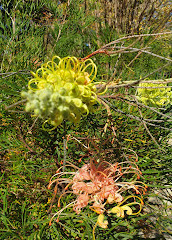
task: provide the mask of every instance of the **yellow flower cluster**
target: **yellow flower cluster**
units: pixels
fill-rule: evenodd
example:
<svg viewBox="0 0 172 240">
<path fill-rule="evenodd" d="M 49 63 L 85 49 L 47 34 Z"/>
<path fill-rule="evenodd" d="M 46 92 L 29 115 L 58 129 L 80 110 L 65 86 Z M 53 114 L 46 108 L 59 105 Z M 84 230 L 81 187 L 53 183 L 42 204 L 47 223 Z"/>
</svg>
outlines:
<svg viewBox="0 0 172 240">
<path fill-rule="evenodd" d="M 146 105 L 153 106 L 162 106 L 167 105 L 172 103 L 172 92 L 170 87 L 167 87 L 167 84 L 161 83 L 160 84 L 154 83 L 146 83 L 142 82 L 139 84 L 139 88 L 137 90 L 137 99 L 142 102 Z"/>
<path fill-rule="evenodd" d="M 126 214 L 129 215 L 136 215 L 140 213 L 142 209 L 143 202 L 141 198 L 137 196 L 133 196 L 131 195 L 126 198 L 120 203 L 119 204 L 108 211 L 107 210 L 108 214 L 116 214 L 117 218 L 118 217 L 124 218 L 125 214 L 124 211 L 126 211 Z M 108 221 L 106 220 L 104 220 L 104 214 L 100 213 L 102 214 L 99 214 L 96 225 L 97 225 L 103 228 L 108 228 Z M 133 206 L 131 205 L 139 205 L 139 210 L 137 212 L 133 212 L 132 208 L 129 206 Z M 130 203 L 123 205 L 122 204 L 127 200 L 131 198 L 134 198 L 134 201 Z M 136 200 L 137 198 L 139 201 L 138 203 Z"/>
<path fill-rule="evenodd" d="M 55 56 L 52 60 L 44 64 L 35 73 L 31 72 L 34 78 L 30 80 L 28 85 L 29 91 L 27 92 L 22 92 L 22 96 L 27 98 L 26 111 L 34 112 L 34 115 L 46 120 L 44 124 L 47 122 L 55 127 L 61 124 L 63 120 L 68 120 L 75 123 L 80 122 L 81 116 L 88 115 L 91 108 L 97 101 L 97 99 L 95 83 L 92 82 L 96 76 L 97 70 L 96 66 L 91 59 L 80 61 L 74 57 L 68 57 L 62 58 Z"/>
</svg>

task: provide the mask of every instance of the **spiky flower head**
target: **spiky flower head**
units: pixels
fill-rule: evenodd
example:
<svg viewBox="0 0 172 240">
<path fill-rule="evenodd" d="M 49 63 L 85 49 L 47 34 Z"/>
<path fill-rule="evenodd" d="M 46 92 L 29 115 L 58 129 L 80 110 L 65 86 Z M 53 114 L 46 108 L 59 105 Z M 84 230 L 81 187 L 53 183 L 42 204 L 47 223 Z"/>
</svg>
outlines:
<svg viewBox="0 0 172 240">
<path fill-rule="evenodd" d="M 59 208 L 61 199 L 65 194 L 72 193 L 76 196 L 76 199 L 54 214 L 50 221 L 50 226 L 54 217 L 57 216 L 57 220 L 59 221 L 60 214 L 62 213 L 64 209 L 68 208 L 69 206 L 73 206 L 73 210 L 78 214 L 87 206 L 89 205 L 90 209 L 99 214 L 98 220 L 96 225 L 98 225 L 103 228 L 107 228 L 108 222 L 105 220 L 104 222 L 104 213 L 111 214 L 115 214 L 119 217 L 125 217 L 125 211 L 127 215 L 135 215 L 139 214 L 142 208 L 143 203 L 142 199 L 142 195 L 147 191 L 147 185 L 142 182 L 137 180 L 141 177 L 141 172 L 138 168 L 135 162 L 130 161 L 126 161 L 119 163 L 117 162 L 113 164 L 105 161 L 101 162 L 98 164 L 91 161 L 90 163 L 84 164 L 81 168 L 75 167 L 79 170 L 75 172 L 61 172 L 61 167 L 57 172 L 51 179 L 48 187 L 49 189 L 55 183 L 65 183 L 67 184 L 62 194 L 59 198 L 58 203 Z M 133 212 L 131 206 L 139 204 L 139 209 L 137 212 Z M 67 166 L 76 167 L 68 161 Z M 132 194 L 134 193 L 140 194 L 141 198 Z M 124 205 L 124 203 L 130 198 L 130 202 Z M 130 175 L 131 179 L 126 180 Z M 65 175 L 69 175 L 66 178 Z M 134 180 L 134 174 L 136 178 Z"/>
<path fill-rule="evenodd" d="M 137 99 L 142 102 L 146 105 L 153 106 L 151 107 L 158 106 L 162 106 L 170 104 L 172 104 L 172 92 L 170 87 L 167 87 L 167 84 L 162 83 L 156 84 L 158 83 L 147 83 L 142 82 L 139 84 L 139 88 L 137 90 Z"/>
<path fill-rule="evenodd" d="M 96 89 L 95 84 L 97 83 L 93 83 L 94 78 L 95 79 L 97 71 L 97 67 L 91 59 L 88 59 L 84 61 L 81 61 L 74 57 L 68 57 L 62 58 L 55 56 L 52 60 L 44 64 L 34 74 L 32 71 L 33 78 L 29 81 L 28 88 L 29 88 L 28 92 L 22 92 L 22 96 L 27 98 L 26 111 L 34 112 L 35 116 L 37 116 L 45 120 L 44 124 L 47 122 L 55 127 L 61 124 L 63 120 L 68 120 L 75 123 L 79 122 L 82 116 L 88 115 L 88 114 L 92 107 L 97 101 Z"/>
</svg>

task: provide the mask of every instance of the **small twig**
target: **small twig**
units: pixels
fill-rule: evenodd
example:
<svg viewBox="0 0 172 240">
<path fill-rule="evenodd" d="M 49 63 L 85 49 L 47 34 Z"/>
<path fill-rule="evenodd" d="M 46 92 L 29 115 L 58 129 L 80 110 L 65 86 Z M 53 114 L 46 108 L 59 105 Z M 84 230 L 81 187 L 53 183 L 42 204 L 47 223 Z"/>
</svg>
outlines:
<svg viewBox="0 0 172 240">
<path fill-rule="evenodd" d="M 63 141 L 63 147 L 64 149 L 63 154 L 64 152 L 63 161 L 63 173 L 65 171 L 66 161 L 67 156 L 66 145 L 66 139 L 64 136 Z"/>
<path fill-rule="evenodd" d="M 29 150 L 30 152 L 35 153 L 36 153 L 25 141 L 22 135 L 21 131 L 19 127 L 17 127 L 19 131 L 19 137 L 20 139 Z"/>
<path fill-rule="evenodd" d="M 124 101 L 133 106 L 135 106 L 139 105 L 146 108 L 151 110 L 164 117 L 167 118 L 171 119 L 171 116 L 169 116 L 158 111 L 157 110 L 157 109 L 164 110 L 164 108 L 160 108 L 150 107 L 139 102 L 138 103 L 137 105 L 135 100 L 134 101 L 130 99 L 123 97 L 118 94 L 119 95 L 104 95 L 101 97 L 106 98 L 107 98 L 119 100 Z M 172 121 L 170 120 L 161 120 L 164 121 Z M 136 98 L 135 96 L 131 96 L 135 99 Z M 153 119 L 152 121 L 154 121 Z"/>
<path fill-rule="evenodd" d="M 21 100 L 9 106 L 5 106 L 5 110 L 8 110 L 22 103 L 24 103 L 28 100 L 24 99 L 22 100 Z"/>
<path fill-rule="evenodd" d="M 85 148 L 88 149 L 90 148 L 88 147 L 76 138 L 74 137 L 70 138 L 75 140 Z"/>
<path fill-rule="evenodd" d="M 139 51 L 135 57 L 131 60 L 127 66 L 129 67 L 142 53 L 142 51 Z M 157 40 L 158 36 L 155 36 L 155 38 L 153 38 L 153 40 L 147 43 L 146 47 L 143 49 L 147 50 L 145 49 L 149 48 L 151 47 L 147 47 L 154 42 L 156 38 Z M 142 47 L 144 45 L 143 41 L 142 43 Z M 122 75 L 122 72 L 121 73 Z"/>
<path fill-rule="evenodd" d="M 28 133 L 32 134 L 31 133 L 31 131 L 35 125 L 35 124 L 39 117 L 36 117 L 36 118 L 33 123 L 31 127 L 29 128 Z"/>
<path fill-rule="evenodd" d="M 84 61 L 90 58 L 95 55 L 100 54 L 104 54 L 109 55 L 108 51 L 106 50 L 97 50 L 93 52 L 80 60 L 83 61 Z"/>
<path fill-rule="evenodd" d="M 47 212 L 48 214 L 51 213 L 52 208 L 55 201 L 56 195 L 57 195 L 58 185 L 58 181 L 57 181 L 55 186 L 54 189 L 54 194 L 52 200 L 51 198 L 51 203 L 49 208 Z"/>
<path fill-rule="evenodd" d="M 17 74 L 26 74 L 31 75 L 31 74 L 29 70 L 21 70 L 17 72 L 10 72 L 4 73 L 0 73 L 0 76 L 3 76 L 3 77 L 0 78 L 4 79 L 10 76 Z M 5 75 L 6 76 L 4 76 L 4 75 Z"/>
<path fill-rule="evenodd" d="M 172 122 L 172 120 L 166 120 L 168 119 L 164 120 L 157 120 L 149 119 L 145 119 L 145 121 L 152 122 L 158 122 L 156 123 L 160 122 L 158 123 L 165 122 Z"/>
<path fill-rule="evenodd" d="M 15 110 L 8 110 L 8 112 L 19 113 L 25 113 L 25 111 Z"/>
<path fill-rule="evenodd" d="M 98 97 L 104 100 L 103 101 L 107 103 L 107 104 L 117 112 L 125 115 L 126 116 L 141 122 L 144 120 L 145 122 L 145 119 L 142 119 L 136 116 L 134 116 L 123 111 L 114 106 L 114 105 L 105 99 L 101 96 Z M 171 128 L 161 127 L 163 126 L 158 125 L 148 122 L 147 123 L 147 124 L 152 126 L 167 130 L 172 130 Z"/>
<path fill-rule="evenodd" d="M 24 73 L 29 71 L 30 73 L 30 70 L 20 70 L 17 72 L 10 72 L 0 73 L 0 77 L 2 75 L 15 74 L 20 73 Z"/>
<path fill-rule="evenodd" d="M 64 129 L 63 144 L 63 156 L 64 154 L 63 159 L 63 173 L 65 170 L 67 156 L 67 146 L 66 131 L 66 123 L 64 120 Z"/>
<path fill-rule="evenodd" d="M 157 142 L 156 140 L 150 132 L 150 131 L 147 126 L 146 123 L 146 121 L 144 120 L 141 120 L 142 124 L 143 122 L 144 127 L 146 130 L 148 134 L 151 138 L 155 144 L 156 145 L 157 145 L 160 150 L 163 150 Z M 139 106 L 140 105 L 137 105 L 141 118 L 141 119 L 145 119 L 143 117 L 143 115 Z M 138 103 L 138 101 L 136 98 L 136 103 Z"/>
<path fill-rule="evenodd" d="M 120 52 L 117 59 L 114 67 L 114 71 L 116 74 L 116 69 L 120 58 L 122 53 Z M 122 47 L 124 43 L 122 43 L 121 47 Z M 115 75 L 114 73 L 112 74 Z"/>
<path fill-rule="evenodd" d="M 110 122 L 113 134 L 114 134 L 114 136 L 118 142 L 117 137 L 117 135 L 116 134 L 114 124 L 113 126 L 112 115 L 110 109 L 110 108 L 107 103 L 104 102 L 102 98 L 99 98 L 99 100 L 105 107 L 107 109 L 108 117 L 107 121 L 104 127 L 104 132 L 105 134 L 108 126 L 109 121 Z M 114 137 L 113 140 L 111 141 L 114 141 Z"/>
<path fill-rule="evenodd" d="M 148 74 L 144 77 L 138 80 L 134 81 L 133 81 L 130 83 L 118 85 L 112 86 L 107 87 L 110 89 L 117 88 L 128 87 L 132 87 L 137 84 L 138 84 L 142 81 L 147 78 L 151 75 L 152 75 L 157 72 L 161 70 L 165 67 L 169 65 L 171 63 L 168 63 L 159 68 Z"/>
<path fill-rule="evenodd" d="M 128 68 L 142 53 L 142 51 L 139 51 L 135 57 L 131 60 L 127 66 Z M 142 49 L 142 50 L 146 50 L 150 44 L 158 38 L 158 35 L 154 37 L 152 41 L 151 41 L 143 48 Z M 118 77 L 119 79 L 122 74 L 123 74 L 124 70 L 122 71 L 121 72 Z M 143 43 L 142 41 L 142 45 L 143 47 Z M 128 52 L 126 51 L 127 52 L 122 52 L 124 53 Z"/>
<path fill-rule="evenodd" d="M 104 53 L 102 54 L 110 55 L 116 53 L 114 54 L 121 53 L 125 50 L 129 49 L 130 48 L 137 43 L 140 39 L 139 37 L 137 40 L 132 43 L 128 46 L 126 47 L 122 47 L 124 48 L 116 51 L 110 51 L 103 49 L 104 47 L 99 49 L 85 57 L 81 59 L 83 61 L 97 54 Z"/>
<path fill-rule="evenodd" d="M 169 79 L 160 79 L 146 80 L 140 81 L 146 83 L 161 84 L 172 83 L 172 78 L 167 78 Z M 132 80 L 131 81 L 127 81 L 123 82 L 123 84 L 126 83 L 124 84 L 130 83 L 135 81 Z"/>
<path fill-rule="evenodd" d="M 113 79 L 116 74 L 117 68 L 118 63 L 121 56 L 121 51 L 118 56 L 118 58 L 115 64 L 112 76 L 110 78 L 106 84 L 101 87 L 98 91 L 99 92 L 101 92 L 102 89 L 107 87 L 108 85 Z M 115 82 L 112 82 L 116 84 L 117 84 L 119 80 L 119 79 Z"/>
<path fill-rule="evenodd" d="M 137 38 L 149 36 L 156 36 L 160 35 L 158 36 L 163 35 L 172 34 L 172 31 L 168 32 L 161 33 L 147 34 L 142 34 L 138 35 L 126 36 L 111 42 L 105 45 L 101 48 L 99 49 L 103 49 L 109 47 L 111 45 L 113 45 L 120 42 L 121 40 L 133 38 Z"/>
<path fill-rule="evenodd" d="M 137 88 L 150 89 L 155 89 L 168 88 L 172 88 L 172 86 L 167 86 L 157 87 L 159 86 L 155 87 L 146 87 L 142 86 L 144 87 L 140 86 L 133 86 L 133 88 Z"/>
<path fill-rule="evenodd" d="M 171 118 L 171 116 L 169 116 L 160 112 L 156 109 L 154 107 L 150 107 L 142 103 L 138 102 L 138 106 L 139 105 L 145 108 L 152 110 L 154 112 L 155 112 L 160 115 L 166 118 L 172 119 Z M 134 100 L 135 103 L 136 96 L 131 96 Z M 131 101 L 133 100 L 129 100 L 127 101 Z"/>
<path fill-rule="evenodd" d="M 166 130 L 172 131 L 172 128 L 169 128 L 163 127 L 159 125 L 154 124 L 149 122 L 146 123 L 151 126 L 160 128 Z M 144 120 L 145 120 L 145 119 L 144 118 Z"/>
<path fill-rule="evenodd" d="M 156 54 L 148 51 L 144 50 L 144 48 L 142 49 L 132 48 L 130 47 L 128 48 L 127 49 L 129 49 L 133 50 L 132 53 L 133 51 L 137 52 L 137 51 L 149 54 L 150 55 L 157 57 L 161 59 L 166 60 L 172 62 L 172 59 L 167 58 Z M 126 48 L 124 47 L 120 46 L 115 46 L 114 48 L 126 50 L 126 49 Z M 112 51 L 110 52 L 109 50 L 108 54 L 111 55 L 112 54 L 116 54 L 117 51 Z M 129 53 L 127 51 L 123 52 L 124 51 L 120 51 L 124 53 Z"/>
</svg>

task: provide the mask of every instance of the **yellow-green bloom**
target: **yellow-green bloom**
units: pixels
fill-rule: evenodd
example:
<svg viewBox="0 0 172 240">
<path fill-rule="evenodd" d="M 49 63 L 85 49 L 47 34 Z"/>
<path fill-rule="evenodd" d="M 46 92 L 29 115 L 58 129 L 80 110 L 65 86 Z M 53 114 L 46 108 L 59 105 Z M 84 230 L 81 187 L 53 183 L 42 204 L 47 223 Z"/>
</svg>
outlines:
<svg viewBox="0 0 172 240">
<path fill-rule="evenodd" d="M 123 201 L 116 206 L 109 210 L 108 213 L 112 213 L 117 215 L 117 217 L 121 217 L 124 218 L 125 214 L 124 215 L 124 211 L 126 211 L 126 214 L 129 215 L 136 215 L 140 213 L 142 209 L 143 202 L 141 198 L 137 196 L 129 195 L 131 196 L 126 197 Z M 134 201 L 130 203 L 123 205 L 121 205 L 129 199 L 131 198 L 134 198 L 135 200 L 137 199 L 141 202 Z M 133 211 L 131 207 L 129 207 L 134 205 L 139 205 L 139 209 L 138 211 L 133 213 Z"/>
<path fill-rule="evenodd" d="M 108 221 L 106 220 L 104 220 L 104 216 L 105 218 L 104 214 L 100 214 L 98 217 L 97 221 L 97 225 L 105 229 L 108 227 Z"/>
<path fill-rule="evenodd" d="M 146 105 L 153 106 L 163 106 L 165 105 L 172 104 L 172 92 L 170 87 L 167 87 L 167 84 L 161 83 L 160 84 L 152 83 L 141 82 L 139 85 L 139 87 L 137 90 L 137 99 L 142 102 Z"/>
<path fill-rule="evenodd" d="M 124 210 L 126 210 L 127 215 L 132 215 L 132 210 L 129 206 L 125 205 L 123 206 L 119 207 L 121 206 L 116 206 L 112 208 L 109 212 L 110 213 L 116 213 L 117 215 L 117 217 L 121 217 L 124 218 Z"/>
<path fill-rule="evenodd" d="M 44 64 L 34 74 L 32 71 L 33 78 L 29 81 L 28 88 L 29 88 L 28 92 L 22 92 L 22 96 L 27 98 L 26 111 L 34 112 L 34 115 L 46 120 L 45 123 L 47 122 L 55 127 L 61 124 L 63 120 L 68 120 L 75 123 L 79 122 L 82 116 L 86 116 L 97 101 L 96 89 L 95 84 L 97 84 L 92 82 L 95 78 L 97 73 L 97 68 L 91 59 L 81 61 L 74 57 L 68 57 L 62 58 L 55 56 L 52 60 Z"/>
</svg>

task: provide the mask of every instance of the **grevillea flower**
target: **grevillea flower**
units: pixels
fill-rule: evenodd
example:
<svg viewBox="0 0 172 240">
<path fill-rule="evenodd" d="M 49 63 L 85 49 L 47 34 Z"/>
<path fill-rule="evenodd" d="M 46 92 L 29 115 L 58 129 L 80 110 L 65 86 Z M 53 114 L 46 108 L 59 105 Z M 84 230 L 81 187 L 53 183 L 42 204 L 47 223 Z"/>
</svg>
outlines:
<svg viewBox="0 0 172 240">
<path fill-rule="evenodd" d="M 137 90 L 137 99 L 142 102 L 146 105 L 153 106 L 163 106 L 168 104 L 172 104 L 172 94 L 171 87 L 167 87 L 167 84 L 162 83 L 158 84 L 154 83 L 146 83 L 142 82 L 139 84 L 139 88 Z"/>
<path fill-rule="evenodd" d="M 121 206 L 116 206 L 112 208 L 109 212 L 110 213 L 116 213 L 117 215 L 117 217 L 122 217 L 123 219 L 124 215 L 124 210 L 126 210 L 128 215 L 132 215 L 132 209 L 128 206 L 124 205 L 124 206 L 119 207 Z"/>
<path fill-rule="evenodd" d="M 32 71 L 33 78 L 29 81 L 28 88 L 29 88 L 28 92 L 22 92 L 22 96 L 27 98 L 26 111 L 34 112 L 34 115 L 39 117 L 45 120 L 43 127 L 47 122 L 55 127 L 61 124 L 63 120 L 67 120 L 71 121 L 75 123 L 79 122 L 82 116 L 87 116 L 93 105 L 97 102 L 96 87 L 95 85 L 98 83 L 93 82 L 96 76 L 97 72 L 97 67 L 91 59 L 84 60 L 86 61 L 81 61 L 74 57 L 68 57 L 62 58 L 55 56 L 52 60 L 44 64 L 34 74 Z"/>
<path fill-rule="evenodd" d="M 132 195 L 135 193 L 142 195 L 146 190 L 147 186 L 143 183 L 137 180 L 141 177 L 141 172 L 138 168 L 135 162 L 129 161 L 124 161 L 120 163 L 117 162 L 113 164 L 105 161 L 98 163 L 91 159 L 90 163 L 84 165 L 80 168 L 75 172 L 61 172 L 59 168 L 59 170 L 51 179 L 49 185 L 49 189 L 54 182 L 61 183 L 65 183 L 67 184 L 64 190 L 65 190 L 59 199 L 59 203 L 62 196 L 68 192 L 72 193 L 76 196 L 76 200 L 68 205 L 73 206 L 73 210 L 78 214 L 88 205 L 90 209 L 96 212 L 99 216 L 97 221 L 97 225 L 107 229 L 107 221 L 104 222 L 104 217 L 103 213 L 107 211 L 107 214 L 117 214 L 117 217 L 124 217 L 125 210 L 127 215 L 133 215 L 137 214 L 141 211 L 143 202 L 140 197 Z M 139 211 L 135 212 L 134 213 L 131 207 L 133 205 L 139 205 Z M 51 222 L 55 215 L 59 217 L 63 210 L 63 208 L 52 217 Z M 68 167 L 74 167 L 74 165 L 68 162 Z M 64 178 L 65 174 L 71 175 L 71 177 Z M 125 194 L 129 191 L 130 193 L 127 198 Z M 122 205 L 129 199 L 130 199 L 129 203 Z M 130 179 L 126 180 L 130 175 Z M 131 198 L 135 200 L 131 202 Z M 70 191 L 67 190 L 70 188 Z"/>
<path fill-rule="evenodd" d="M 102 214 L 101 213 L 98 217 L 97 221 L 97 225 L 99 225 L 101 227 L 106 229 L 108 226 L 108 221 L 106 220 L 104 220 L 104 215 Z"/>
<path fill-rule="evenodd" d="M 133 195 L 126 197 L 123 201 L 116 206 L 109 210 L 108 213 L 112 213 L 115 214 L 116 212 L 117 216 L 117 217 L 121 217 L 124 218 L 125 214 L 124 215 L 124 211 L 126 211 L 126 214 L 129 215 L 134 215 L 138 214 L 141 210 L 141 205 L 143 205 L 143 202 L 141 198 L 137 196 L 131 196 Z M 133 206 L 131 205 L 139 205 L 140 207 L 139 211 L 137 212 L 133 212 L 132 208 L 129 206 Z M 128 204 L 123 205 L 123 203 L 127 201 L 130 197 L 130 199 L 132 198 L 137 199 L 140 201 L 138 202 L 136 201 L 128 203 Z"/>
</svg>

